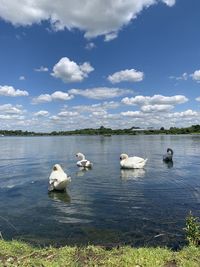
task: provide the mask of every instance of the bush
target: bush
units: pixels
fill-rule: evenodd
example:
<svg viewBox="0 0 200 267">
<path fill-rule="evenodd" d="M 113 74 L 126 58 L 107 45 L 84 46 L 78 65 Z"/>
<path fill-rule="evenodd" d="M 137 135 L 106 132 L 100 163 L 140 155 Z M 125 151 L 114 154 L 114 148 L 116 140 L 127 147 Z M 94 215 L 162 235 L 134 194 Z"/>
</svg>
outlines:
<svg viewBox="0 0 200 267">
<path fill-rule="evenodd" d="M 186 232 L 186 238 L 190 245 L 198 246 L 200 243 L 200 222 L 198 221 L 198 217 L 195 217 L 193 216 L 191 210 L 189 214 L 186 218 L 186 227 L 184 229 Z"/>
</svg>

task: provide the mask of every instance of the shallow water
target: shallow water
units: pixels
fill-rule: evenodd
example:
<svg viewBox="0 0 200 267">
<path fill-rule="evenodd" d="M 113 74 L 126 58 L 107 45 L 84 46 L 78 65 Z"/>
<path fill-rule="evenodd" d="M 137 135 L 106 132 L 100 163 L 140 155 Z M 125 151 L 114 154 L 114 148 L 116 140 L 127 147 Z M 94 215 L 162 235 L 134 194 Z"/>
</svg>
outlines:
<svg viewBox="0 0 200 267">
<path fill-rule="evenodd" d="M 200 162 L 199 158 L 200 150 L 200 136 L 190 135 L 160 136 L 114 136 L 110 137 L 96 136 L 42 137 L 0 137 L 0 230 L 4 239 L 11 239 L 16 238 L 40 245 L 49 244 L 55 245 L 74 244 L 98 244 L 108 246 L 127 244 L 135 246 L 152 246 L 157 245 L 178 248 L 185 243 L 184 230 L 185 218 L 191 209 L 195 216 L 200 216 Z M 72 181 L 66 193 L 54 193 L 48 194 L 47 190 L 48 184 L 48 179 L 52 166 L 56 163 L 60 163 L 68 174 L 72 177 Z M 119 157 L 122 152 L 143 157 L 149 159 L 144 170 L 120 170 L 119 163 Z M 76 159 L 74 155 L 78 152 L 83 152 L 94 164 L 93 170 L 83 171 L 76 167 Z M 174 158 L 173 165 L 163 163 L 162 156 L 168 147 L 174 148 Z"/>
</svg>

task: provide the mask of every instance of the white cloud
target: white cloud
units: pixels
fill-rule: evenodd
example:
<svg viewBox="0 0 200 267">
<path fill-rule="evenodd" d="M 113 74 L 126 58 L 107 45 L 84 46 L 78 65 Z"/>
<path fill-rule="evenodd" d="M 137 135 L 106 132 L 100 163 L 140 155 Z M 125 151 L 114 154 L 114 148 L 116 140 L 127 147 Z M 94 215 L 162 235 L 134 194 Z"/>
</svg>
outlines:
<svg viewBox="0 0 200 267">
<path fill-rule="evenodd" d="M 133 20 L 137 18 L 137 16 L 142 10 L 158 3 L 161 1 L 170 7 L 175 4 L 175 0 L 128 0 L 124 1 L 108 0 L 70 0 L 66 1 L 60 0 L 54 1 L 44 0 L 42 1 L 38 0 L 26 1 L 0 0 L 0 17 L 5 20 L 10 22 L 14 25 L 31 25 L 34 23 L 39 23 L 45 20 L 49 20 L 54 30 L 62 30 L 66 28 L 69 30 L 76 28 L 82 31 L 85 31 L 85 37 L 87 38 L 96 37 L 100 35 L 104 35 L 107 41 L 117 37 L 118 31 Z"/>
<path fill-rule="evenodd" d="M 91 50 L 95 48 L 97 46 L 92 42 L 88 42 L 90 43 L 87 43 L 85 47 L 87 50 Z"/>
<path fill-rule="evenodd" d="M 145 105 L 141 107 L 141 111 L 146 112 L 144 113 L 160 112 L 165 112 L 169 111 L 175 107 L 172 105 L 167 105 L 163 104 L 159 105 L 155 104 L 157 105 Z"/>
<path fill-rule="evenodd" d="M 191 74 L 192 79 L 198 82 L 200 82 L 200 70 L 196 70 L 193 74 Z"/>
<path fill-rule="evenodd" d="M 25 76 L 21 76 L 20 75 L 19 80 L 23 81 L 21 80 L 25 80 Z"/>
<path fill-rule="evenodd" d="M 168 77 L 171 79 L 180 80 L 187 80 L 189 75 L 185 72 L 181 75 L 176 77 L 177 76 L 172 76 Z"/>
<path fill-rule="evenodd" d="M 52 99 L 51 95 L 47 94 L 41 94 L 41 95 L 35 98 L 33 98 L 32 103 L 35 104 L 44 103 L 53 101 L 52 100 Z"/>
<path fill-rule="evenodd" d="M 35 68 L 34 71 L 39 72 L 48 72 L 49 69 L 47 67 L 41 66 L 39 68 Z"/>
<path fill-rule="evenodd" d="M 99 110 L 101 111 L 96 111 L 92 112 L 92 115 L 91 116 L 99 117 L 103 117 L 108 114 L 107 111 L 103 110 Z"/>
<path fill-rule="evenodd" d="M 134 97 L 130 98 L 126 97 L 122 99 L 122 103 L 128 105 L 142 105 L 140 106 L 149 105 L 172 105 L 181 104 L 187 102 L 188 100 L 185 96 L 181 95 L 169 96 L 155 95 L 151 97 L 149 96 L 142 96 L 141 95 Z"/>
<path fill-rule="evenodd" d="M 69 100 L 73 98 L 73 96 L 68 94 L 68 93 L 63 92 L 59 91 L 57 91 L 51 94 L 52 95 L 48 94 L 42 94 L 39 96 L 35 98 L 33 98 L 32 103 L 33 104 L 45 103 L 54 101 L 59 100 L 64 101 Z"/>
<path fill-rule="evenodd" d="M 25 91 L 13 88 L 14 87 L 10 86 L 4 85 L 6 86 L 0 86 L 0 95 L 5 96 L 13 97 L 22 96 L 27 96 L 29 95 L 27 91 Z"/>
<path fill-rule="evenodd" d="M 95 99 L 106 99 L 113 98 L 121 96 L 125 94 L 129 94 L 134 92 L 133 91 L 125 89 L 114 88 L 102 87 L 97 87 L 99 88 L 84 89 L 86 90 L 78 89 L 73 89 L 69 90 L 69 93 L 75 95 L 80 95 L 88 98 Z"/>
<path fill-rule="evenodd" d="M 121 103 L 112 101 L 109 102 L 105 101 L 106 102 L 96 104 L 88 105 L 82 105 L 71 107 L 81 113 L 86 112 L 90 112 L 106 110 L 115 109 L 119 107 Z"/>
<path fill-rule="evenodd" d="M 52 100 L 70 100 L 74 97 L 71 95 L 70 95 L 67 93 L 59 91 L 54 92 L 51 96 Z"/>
<path fill-rule="evenodd" d="M 35 113 L 34 112 L 34 116 L 39 117 L 45 117 L 49 115 L 49 112 L 45 110 L 40 110 L 42 111 L 39 111 Z"/>
<path fill-rule="evenodd" d="M 53 71 L 51 74 L 53 77 L 62 79 L 62 81 L 66 83 L 73 82 L 80 82 L 87 78 L 89 73 L 93 71 L 95 69 L 89 64 L 91 63 L 86 62 L 80 65 L 73 61 L 70 61 L 70 59 L 66 57 L 64 57 L 60 59 L 60 61 L 53 67 Z"/>
<path fill-rule="evenodd" d="M 66 117 L 77 116 L 80 114 L 78 112 L 66 111 L 60 111 L 62 112 L 58 113 L 58 116 L 61 117 Z"/>
<path fill-rule="evenodd" d="M 163 0 L 164 3 L 171 7 L 171 6 L 175 5 L 176 1 L 177 0 Z"/>
<path fill-rule="evenodd" d="M 184 118 L 191 117 L 195 117 L 199 116 L 199 113 L 190 109 L 187 110 L 182 112 L 177 112 L 169 114 L 168 117 L 172 118 L 176 117 L 174 118 Z"/>
<path fill-rule="evenodd" d="M 143 72 L 138 71 L 134 69 L 128 69 L 120 71 L 108 76 L 108 80 L 112 83 L 117 83 L 125 81 L 132 82 L 138 82 L 143 80 L 144 74 Z"/>
<path fill-rule="evenodd" d="M 124 112 L 121 112 L 122 117 L 123 116 L 132 117 L 140 118 L 138 117 L 144 117 L 144 114 L 140 111 L 128 111 Z"/>
<path fill-rule="evenodd" d="M 200 101 L 200 97 L 198 97 L 194 100 L 199 101 Z"/>
<path fill-rule="evenodd" d="M 106 42 L 108 42 L 117 38 L 118 34 L 118 33 L 116 30 L 115 32 L 111 32 L 106 34 L 104 40 Z"/>
<path fill-rule="evenodd" d="M 0 114 L 4 114 L 17 115 L 24 113 L 24 110 L 23 110 L 21 105 L 15 105 L 15 106 L 11 104 L 2 104 L 4 105 L 0 105 Z"/>
</svg>

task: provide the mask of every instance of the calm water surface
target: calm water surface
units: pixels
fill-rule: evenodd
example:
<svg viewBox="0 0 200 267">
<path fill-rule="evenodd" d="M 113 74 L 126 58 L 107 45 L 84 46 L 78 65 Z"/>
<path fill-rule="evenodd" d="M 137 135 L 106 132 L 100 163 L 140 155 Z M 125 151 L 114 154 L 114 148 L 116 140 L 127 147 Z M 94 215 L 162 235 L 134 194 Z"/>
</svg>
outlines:
<svg viewBox="0 0 200 267">
<path fill-rule="evenodd" d="M 120 244 L 127 244 L 135 246 L 150 246 L 157 245 L 177 248 L 184 245 L 184 233 L 183 229 L 186 215 L 191 210 L 195 216 L 200 216 L 200 136 L 163 136 L 114 136 L 110 137 L 96 136 L 42 137 L 0 137 L 0 231 L 5 239 L 16 238 L 40 245 L 49 244 L 55 245 L 72 244 L 97 244 L 109 246 Z M 56 163 L 60 163 L 66 172 L 72 177 L 72 181 L 66 193 L 54 193 L 48 194 L 47 190 L 48 184 L 48 179 L 52 166 Z M 122 152 L 143 157 L 149 159 L 144 170 L 120 170 L 119 157 Z M 77 168 L 75 155 L 78 151 L 84 153 L 94 164 L 93 170 L 83 171 Z M 162 156 L 168 147 L 174 148 L 174 157 L 173 166 L 162 162 Z"/>
</svg>

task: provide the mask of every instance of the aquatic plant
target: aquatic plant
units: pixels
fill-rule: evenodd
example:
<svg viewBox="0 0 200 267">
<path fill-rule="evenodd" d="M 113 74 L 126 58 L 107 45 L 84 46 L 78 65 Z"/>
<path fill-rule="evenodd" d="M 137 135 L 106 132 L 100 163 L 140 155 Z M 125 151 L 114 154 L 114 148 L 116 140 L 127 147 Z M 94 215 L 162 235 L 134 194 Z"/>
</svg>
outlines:
<svg viewBox="0 0 200 267">
<path fill-rule="evenodd" d="M 198 246 L 200 243 L 200 222 L 197 220 L 199 219 L 198 217 L 194 217 L 191 211 L 190 212 L 186 218 L 186 227 L 184 229 L 186 233 L 186 238 L 190 245 Z"/>
</svg>

